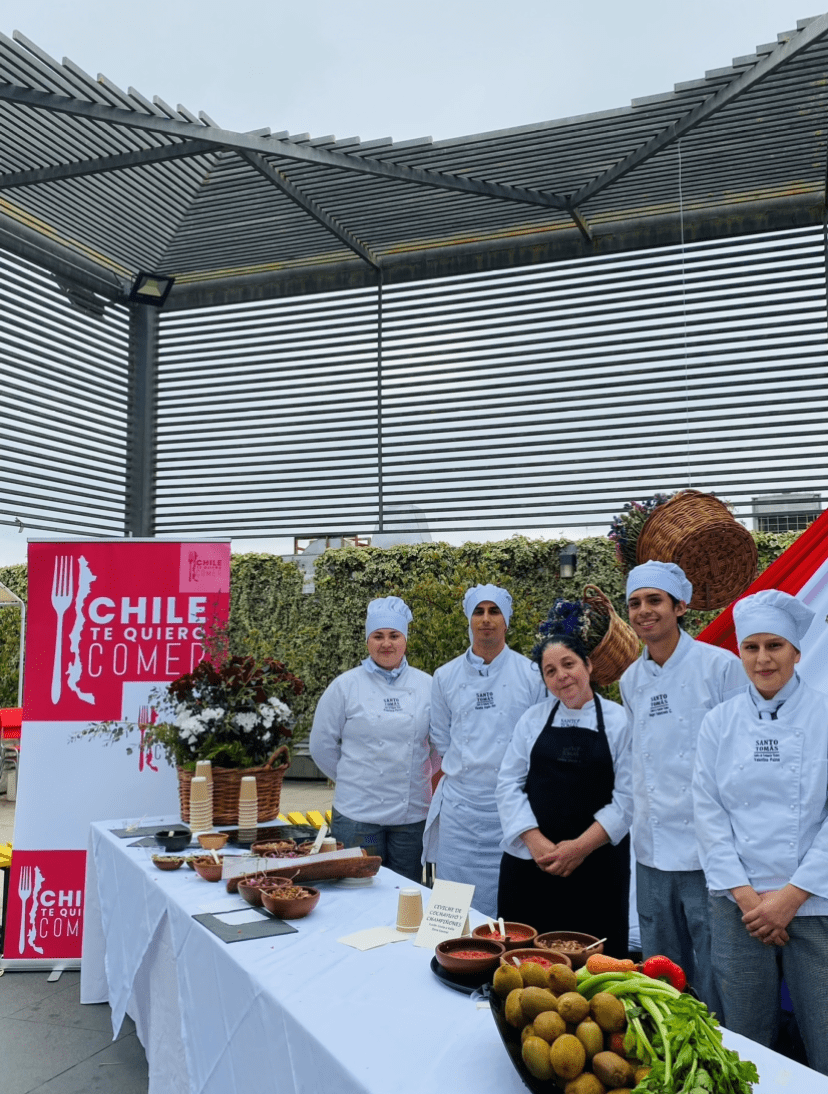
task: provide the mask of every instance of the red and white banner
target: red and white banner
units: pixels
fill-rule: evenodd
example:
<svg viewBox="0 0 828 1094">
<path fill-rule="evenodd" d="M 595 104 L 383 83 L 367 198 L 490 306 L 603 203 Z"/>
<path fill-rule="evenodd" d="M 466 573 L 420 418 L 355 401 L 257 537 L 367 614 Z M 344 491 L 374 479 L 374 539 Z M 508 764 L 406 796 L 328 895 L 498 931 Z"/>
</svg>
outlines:
<svg viewBox="0 0 828 1094">
<path fill-rule="evenodd" d="M 229 611 L 229 544 L 128 540 L 30 544 L 28 558 L 29 585 L 22 740 L 3 965 L 79 961 L 81 953 L 85 859 L 89 824 L 92 820 L 149 818 L 178 813 L 176 772 L 154 751 L 143 746 L 144 726 L 154 719 L 150 694 L 161 684 L 191 670 L 202 658 L 205 629 L 226 623 Z M 71 739 L 93 722 L 126 721 L 135 726 L 122 740 L 112 743 L 96 736 Z"/>
<path fill-rule="evenodd" d="M 801 661 L 797 670 L 811 685 L 821 691 L 828 692 L 828 565 L 828 511 L 826 511 L 803 532 L 801 536 L 758 577 L 744 595 L 755 593 L 763 589 L 774 588 L 798 597 L 815 612 L 815 618 L 803 641 Z M 701 640 L 722 646 L 738 653 L 731 604 L 698 636 Z"/>
</svg>

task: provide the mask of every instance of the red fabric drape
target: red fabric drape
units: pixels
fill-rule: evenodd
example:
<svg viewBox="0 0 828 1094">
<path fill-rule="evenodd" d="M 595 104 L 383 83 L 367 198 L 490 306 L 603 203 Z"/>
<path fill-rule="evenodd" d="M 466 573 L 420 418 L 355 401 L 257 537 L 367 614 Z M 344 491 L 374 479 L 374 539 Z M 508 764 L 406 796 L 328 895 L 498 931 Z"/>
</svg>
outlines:
<svg viewBox="0 0 828 1094">
<path fill-rule="evenodd" d="M 767 588 L 775 588 L 795 596 L 808 580 L 828 559 L 828 509 L 802 533 L 798 539 L 757 578 L 743 595 L 748 595 Z M 698 639 L 730 649 L 734 653 L 738 653 L 731 604 L 699 634 Z"/>
</svg>

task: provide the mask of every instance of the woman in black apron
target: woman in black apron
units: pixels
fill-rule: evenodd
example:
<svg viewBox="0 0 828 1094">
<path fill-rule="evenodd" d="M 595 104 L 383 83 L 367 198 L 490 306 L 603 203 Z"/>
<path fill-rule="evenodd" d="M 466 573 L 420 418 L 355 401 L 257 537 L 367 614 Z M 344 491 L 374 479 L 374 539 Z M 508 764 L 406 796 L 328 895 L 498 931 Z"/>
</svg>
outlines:
<svg viewBox="0 0 828 1094">
<path fill-rule="evenodd" d="M 547 637 L 534 652 L 551 697 L 527 711 L 518 722 L 501 768 L 497 796 L 504 837 L 498 896 L 498 914 L 509 920 L 530 924 L 539 931 L 574 930 L 608 938 L 603 951 L 617 957 L 627 956 L 630 857 L 628 832 L 632 813 L 629 727 L 623 707 L 594 695 L 590 682 L 591 664 L 579 639 L 565 635 Z"/>
</svg>

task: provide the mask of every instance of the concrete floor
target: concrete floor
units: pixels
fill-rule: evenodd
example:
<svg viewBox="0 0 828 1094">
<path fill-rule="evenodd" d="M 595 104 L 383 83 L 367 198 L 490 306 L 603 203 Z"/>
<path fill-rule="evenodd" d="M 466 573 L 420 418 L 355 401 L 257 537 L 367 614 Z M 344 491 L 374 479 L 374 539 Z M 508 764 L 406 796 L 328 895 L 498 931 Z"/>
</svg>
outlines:
<svg viewBox="0 0 828 1094">
<path fill-rule="evenodd" d="M 113 1042 L 109 1005 L 81 1005 L 79 1001 L 79 972 L 65 971 L 57 982 L 49 983 L 45 972 L 8 972 L 0 975 L 0 1091 L 4 1094 L 148 1094 L 147 1061 L 131 1020 L 126 1019 L 118 1037 Z M 281 812 L 330 809 L 333 797 L 333 787 L 322 781 L 285 780 L 282 791 Z M 0 844 L 13 841 L 15 803 L 0 794 Z"/>
</svg>

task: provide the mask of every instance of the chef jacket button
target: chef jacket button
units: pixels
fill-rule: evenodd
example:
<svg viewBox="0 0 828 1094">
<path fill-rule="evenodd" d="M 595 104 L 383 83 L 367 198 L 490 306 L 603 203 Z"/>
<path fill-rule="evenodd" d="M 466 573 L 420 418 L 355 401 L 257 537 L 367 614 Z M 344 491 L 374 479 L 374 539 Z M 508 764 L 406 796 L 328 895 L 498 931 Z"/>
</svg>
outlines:
<svg viewBox="0 0 828 1094">
<path fill-rule="evenodd" d="M 744 803 L 745 807 L 749 807 L 749 803 L 747 802 Z"/>
<path fill-rule="evenodd" d="M 686 792 L 686 786 L 682 786 L 681 788 L 681 792 Z"/>
<path fill-rule="evenodd" d="M 689 822 L 686 818 L 683 823 L 684 823 L 686 826 Z"/>
<path fill-rule="evenodd" d="M 794 843 L 792 842 L 788 845 L 792 848 L 794 847 Z"/>
<path fill-rule="evenodd" d="M 742 764 L 739 765 L 741 771 L 744 767 L 744 765 Z"/>
<path fill-rule="evenodd" d="M 795 809 L 795 805 L 793 804 L 791 804 L 790 807 L 791 810 L 793 810 Z"/>
</svg>

